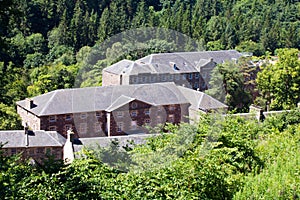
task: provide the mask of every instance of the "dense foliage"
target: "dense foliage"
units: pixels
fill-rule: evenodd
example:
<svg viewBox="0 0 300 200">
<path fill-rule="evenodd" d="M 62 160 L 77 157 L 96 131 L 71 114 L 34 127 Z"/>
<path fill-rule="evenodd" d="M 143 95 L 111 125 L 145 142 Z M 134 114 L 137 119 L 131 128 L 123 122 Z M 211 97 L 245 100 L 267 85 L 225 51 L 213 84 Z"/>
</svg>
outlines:
<svg viewBox="0 0 300 200">
<path fill-rule="evenodd" d="M 128 146 L 119 148 L 118 142 L 114 141 L 110 147 L 105 149 L 100 148 L 84 149 L 82 155 L 71 164 L 66 166 L 50 160 L 45 165 L 35 166 L 15 162 L 17 158 L 9 158 L 1 157 L 1 168 L 0 181 L 2 198 L 7 199 L 155 199 L 294 199 L 300 198 L 299 159 L 300 119 L 299 110 L 288 113 L 284 113 L 280 116 L 267 118 L 264 122 L 246 120 L 232 116 L 223 117 L 219 116 L 203 116 L 198 126 L 183 124 L 176 126 L 171 125 L 167 128 L 173 133 L 163 133 L 158 136 L 150 137 L 146 145 L 138 145 L 133 148 Z"/>
<path fill-rule="evenodd" d="M 300 84 L 300 61 L 298 57 L 299 53 L 298 49 L 278 49 L 277 52 L 278 57 L 278 61 L 274 64 L 266 64 L 262 69 L 258 76 L 257 80 L 258 86 L 264 98 L 268 103 L 272 109 L 291 109 L 296 107 L 300 99 L 300 92 L 299 88 Z"/>
</svg>

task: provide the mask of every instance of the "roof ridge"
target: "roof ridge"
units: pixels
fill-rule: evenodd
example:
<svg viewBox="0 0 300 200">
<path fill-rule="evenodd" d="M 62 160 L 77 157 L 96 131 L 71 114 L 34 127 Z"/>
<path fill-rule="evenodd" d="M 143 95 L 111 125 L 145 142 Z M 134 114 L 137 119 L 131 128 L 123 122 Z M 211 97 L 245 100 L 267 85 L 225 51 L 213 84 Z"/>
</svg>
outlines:
<svg viewBox="0 0 300 200">
<path fill-rule="evenodd" d="M 56 94 L 59 90 L 54 90 L 52 95 L 48 101 L 47 102 L 47 103 L 39 114 L 40 115 L 42 115 L 46 109 L 49 105 L 50 103 L 53 99 Z"/>
<path fill-rule="evenodd" d="M 47 136 L 50 136 L 57 144 L 61 145 L 63 145 L 59 143 L 57 139 L 56 141 L 56 138 L 55 138 L 51 135 L 49 131 L 43 131 L 49 135 Z"/>
<path fill-rule="evenodd" d="M 198 108 L 200 108 L 200 105 L 202 101 L 205 94 L 205 93 L 197 91 L 195 92 L 199 92 L 201 95 L 201 96 L 198 103 Z"/>
</svg>

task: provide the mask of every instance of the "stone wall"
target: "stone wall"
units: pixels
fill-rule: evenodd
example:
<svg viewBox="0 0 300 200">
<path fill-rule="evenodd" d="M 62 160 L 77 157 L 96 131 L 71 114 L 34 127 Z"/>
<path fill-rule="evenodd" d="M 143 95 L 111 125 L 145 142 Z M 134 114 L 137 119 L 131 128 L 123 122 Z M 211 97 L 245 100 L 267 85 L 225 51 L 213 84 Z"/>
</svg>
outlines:
<svg viewBox="0 0 300 200">
<path fill-rule="evenodd" d="M 35 130 L 41 130 L 41 122 L 40 118 L 35 115 L 32 113 L 19 106 L 17 106 L 17 112 L 20 116 L 22 120 L 22 125 L 24 126 L 28 125 L 30 129 Z"/>
<path fill-rule="evenodd" d="M 107 72 L 103 70 L 102 75 L 102 86 L 116 85 L 120 85 L 120 77 L 119 75 L 108 72 Z"/>
<path fill-rule="evenodd" d="M 21 147 L 17 147 L 15 148 L 4 148 L 2 149 L 5 156 L 11 156 L 17 154 L 21 154 L 21 159 L 25 160 L 26 159 L 32 158 L 36 161 L 40 163 L 50 155 L 54 156 L 54 159 L 61 160 L 63 159 L 63 148 L 61 147 L 27 147 L 29 148 Z"/>
</svg>

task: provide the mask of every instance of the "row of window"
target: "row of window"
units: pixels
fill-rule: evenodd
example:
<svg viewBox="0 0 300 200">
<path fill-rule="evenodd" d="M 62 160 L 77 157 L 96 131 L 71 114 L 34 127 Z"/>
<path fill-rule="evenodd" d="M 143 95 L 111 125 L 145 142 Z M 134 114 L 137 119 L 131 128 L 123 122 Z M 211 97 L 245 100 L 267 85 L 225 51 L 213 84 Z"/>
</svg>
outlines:
<svg viewBox="0 0 300 200">
<path fill-rule="evenodd" d="M 57 116 L 53 115 L 51 116 L 49 116 L 49 122 L 56 122 L 57 120 Z M 132 117 L 136 117 L 138 115 L 138 111 L 137 110 L 133 110 L 129 112 Z M 66 114 L 64 117 L 65 121 L 71 121 L 72 119 L 72 115 L 70 114 Z M 117 117 L 122 117 L 124 116 L 124 112 L 122 111 L 117 111 Z M 81 119 L 86 119 L 88 115 L 87 113 L 81 113 L 80 116 Z M 134 109 L 138 107 L 138 106 L 136 102 L 132 102 L 134 103 L 131 103 L 131 108 Z M 97 118 L 101 118 L 102 117 L 102 113 L 100 112 L 96 112 L 95 114 Z M 145 109 L 144 112 L 145 115 L 150 115 L 150 109 Z M 175 105 L 169 105 L 169 110 L 175 110 Z M 158 107 L 157 110 L 159 113 L 162 109 L 162 107 Z M 198 84 L 197 85 L 198 87 Z"/>
<path fill-rule="evenodd" d="M 133 110 L 131 111 L 130 112 L 130 116 L 133 117 L 137 117 L 138 113 L 138 110 Z M 122 111 L 117 111 L 117 115 L 115 116 L 119 117 L 123 117 L 124 116 L 124 112 Z M 176 106 L 174 105 L 169 105 L 169 109 L 170 111 L 174 111 L 176 108 Z M 145 109 L 144 112 L 145 115 L 150 115 L 150 109 Z M 162 109 L 162 107 L 158 107 L 157 111 L 160 112 Z"/>
<path fill-rule="evenodd" d="M 87 123 L 80 123 L 79 128 L 80 129 L 78 129 L 81 134 L 87 133 Z M 96 122 L 94 125 L 94 131 L 97 132 L 101 132 L 102 130 L 102 123 L 100 122 Z M 116 126 L 117 132 L 122 132 L 124 124 L 124 122 L 117 122 L 117 128 Z M 132 130 L 136 130 L 137 126 L 137 121 L 131 121 L 131 128 Z M 168 114 L 168 122 L 173 123 L 174 121 L 174 114 L 170 114 L 169 116 Z M 144 120 L 144 125 L 150 125 L 151 121 L 152 120 L 148 118 Z M 72 128 L 72 126 L 71 124 L 67 124 L 66 126 L 65 124 L 64 130 L 66 131 Z M 49 126 L 49 130 L 51 131 L 55 131 L 57 130 L 57 126 Z M 162 123 L 162 119 L 161 116 L 157 116 L 157 123 Z"/>
<path fill-rule="evenodd" d="M 37 154 L 48 154 L 57 156 L 57 155 L 61 154 L 62 150 L 58 148 L 53 149 L 48 147 L 40 147 L 36 148 L 29 148 L 27 151 L 29 156 L 33 156 Z M 13 155 L 19 153 L 20 153 L 25 150 L 24 149 L 14 148 L 3 148 L 4 152 L 8 155 L 10 154 Z"/>
<path fill-rule="evenodd" d="M 79 126 L 79 132 L 82 133 L 87 133 L 87 123 L 80 123 Z M 97 132 L 101 132 L 102 130 L 102 123 L 100 122 L 96 122 L 94 125 L 94 131 Z M 73 129 L 73 128 L 72 124 L 66 124 L 64 127 L 64 132 L 66 132 L 71 129 Z M 57 126 L 49 126 L 49 131 L 57 131 Z"/>
<path fill-rule="evenodd" d="M 124 129 L 124 122 L 117 122 L 117 126 L 116 128 L 117 132 L 122 132 Z M 170 114 L 169 116 L 168 114 L 168 117 L 167 121 L 174 124 L 175 120 L 174 114 Z M 137 128 L 137 121 L 131 121 L 131 124 L 130 129 L 132 130 L 136 130 Z M 151 123 L 151 119 L 148 119 L 148 118 L 144 120 L 144 124 L 145 126 L 149 126 Z M 161 116 L 157 116 L 156 122 L 158 123 L 156 124 L 162 123 L 162 119 Z"/>
<path fill-rule="evenodd" d="M 56 122 L 57 118 L 57 116 L 53 115 L 54 116 L 49 116 L 49 122 Z M 70 114 L 66 114 L 64 117 L 65 120 L 68 121 L 72 120 L 72 115 Z M 86 119 L 88 115 L 87 113 L 81 113 L 80 116 L 81 119 Z M 102 113 L 100 112 L 96 112 L 95 114 L 96 118 L 100 118 L 102 117 Z"/>
<path fill-rule="evenodd" d="M 199 73 L 194 73 L 196 74 L 191 73 L 189 74 L 179 74 L 173 75 L 173 74 L 157 76 L 155 75 L 150 76 L 146 76 L 132 77 L 132 82 L 135 83 L 142 83 L 153 82 L 166 81 L 181 80 L 185 80 L 190 79 L 190 80 L 194 78 L 197 79 L 199 79 L 200 75 Z"/>
</svg>

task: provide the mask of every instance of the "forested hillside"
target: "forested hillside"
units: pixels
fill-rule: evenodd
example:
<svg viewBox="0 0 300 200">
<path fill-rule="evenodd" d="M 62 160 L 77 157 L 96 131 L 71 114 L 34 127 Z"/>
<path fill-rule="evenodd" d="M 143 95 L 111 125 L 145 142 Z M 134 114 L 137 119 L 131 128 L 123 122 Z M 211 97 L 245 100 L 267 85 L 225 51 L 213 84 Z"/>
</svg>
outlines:
<svg viewBox="0 0 300 200">
<path fill-rule="evenodd" d="M 111 48 L 104 51 L 100 61 L 94 60 L 91 65 L 87 65 L 84 61 L 92 52 L 111 36 L 129 29 L 145 27 L 159 27 L 175 30 L 192 38 L 197 44 L 197 49 L 186 46 L 186 50 L 205 50 L 234 49 L 253 52 L 256 56 L 263 55 L 267 51 L 273 53 L 276 48 L 300 48 L 300 3 L 296 0 L 237 0 L 233 1 L 215 0 L 198 0 L 182 1 L 148 0 L 144 1 L 132 0 L 118 0 L 114 1 L 102 0 L 75 1 L 63 0 L 35 0 L 31 1 L 15 0 L 2 0 L 0 10 L 0 69 L 1 79 L 0 86 L 1 118 L 5 120 L 10 117 L 11 109 L 15 101 L 47 92 L 56 89 L 73 87 L 76 79 L 82 80 L 76 87 L 88 86 L 101 84 L 101 69 L 124 57 L 134 59 L 153 52 L 173 51 L 177 41 L 173 41 L 166 34 L 161 40 L 153 40 L 147 43 L 145 48 L 150 50 L 137 53 L 131 52 L 127 55 L 119 56 L 120 52 L 130 49 L 130 45 L 125 46 L 121 43 L 111 44 Z M 19 123 L 15 120 L 11 120 L 12 124 L 1 125 L 0 129 L 19 128 L 14 125 Z"/>
</svg>

